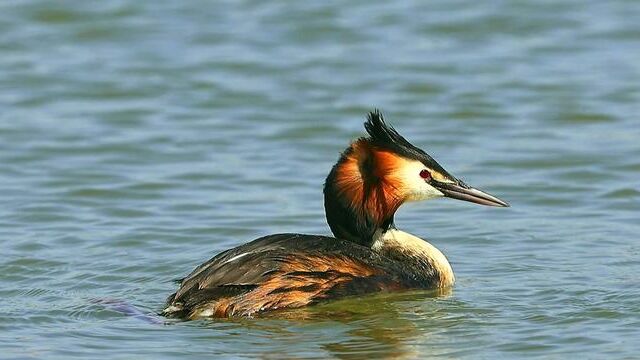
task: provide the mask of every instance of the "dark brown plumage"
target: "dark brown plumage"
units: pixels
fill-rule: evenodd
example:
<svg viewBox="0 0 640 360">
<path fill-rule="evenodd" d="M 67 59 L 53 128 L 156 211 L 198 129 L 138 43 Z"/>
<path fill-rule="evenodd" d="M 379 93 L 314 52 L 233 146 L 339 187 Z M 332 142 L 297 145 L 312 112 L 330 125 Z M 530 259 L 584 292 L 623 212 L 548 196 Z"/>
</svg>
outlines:
<svg viewBox="0 0 640 360">
<path fill-rule="evenodd" d="M 293 234 L 278 234 L 261 238 L 219 254 L 197 268 L 181 282 L 180 289 L 167 300 L 168 309 L 165 314 L 178 317 L 193 318 L 204 316 L 226 317 L 231 316 L 249 316 L 263 311 L 304 306 L 343 296 L 413 288 L 432 288 L 436 277 L 429 264 L 422 264 L 423 272 L 416 274 L 415 269 L 407 264 L 380 254 L 366 247 L 346 241 L 324 236 Z M 415 263 L 419 267 L 419 258 Z"/>
</svg>

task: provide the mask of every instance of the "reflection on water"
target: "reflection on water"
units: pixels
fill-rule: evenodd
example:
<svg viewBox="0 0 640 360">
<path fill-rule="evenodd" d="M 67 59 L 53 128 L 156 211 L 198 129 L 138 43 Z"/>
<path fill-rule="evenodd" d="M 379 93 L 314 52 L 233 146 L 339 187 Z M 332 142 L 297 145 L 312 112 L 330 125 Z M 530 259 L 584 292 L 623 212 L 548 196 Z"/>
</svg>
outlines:
<svg viewBox="0 0 640 360">
<path fill-rule="evenodd" d="M 446 316 L 439 301 L 450 299 L 452 289 L 441 289 L 432 291 L 419 291 L 390 294 L 380 294 L 358 298 L 345 299 L 322 304 L 317 306 L 265 313 L 258 318 L 248 319 L 243 318 L 202 320 L 184 323 L 220 332 L 221 327 L 228 331 L 230 326 L 248 336 L 289 339 L 287 346 L 295 348 L 297 352 L 309 347 L 317 346 L 325 356 L 346 359 L 379 357 L 388 358 L 413 358 L 431 355 L 429 351 L 419 353 L 413 344 L 427 341 L 434 336 L 441 336 L 441 331 L 458 323 L 460 319 Z M 439 349 L 432 349 L 433 354 L 451 353 L 456 349 Z M 427 321 L 430 325 L 422 327 L 416 326 L 419 320 Z M 269 354 L 259 349 L 255 349 L 255 354 Z"/>
</svg>

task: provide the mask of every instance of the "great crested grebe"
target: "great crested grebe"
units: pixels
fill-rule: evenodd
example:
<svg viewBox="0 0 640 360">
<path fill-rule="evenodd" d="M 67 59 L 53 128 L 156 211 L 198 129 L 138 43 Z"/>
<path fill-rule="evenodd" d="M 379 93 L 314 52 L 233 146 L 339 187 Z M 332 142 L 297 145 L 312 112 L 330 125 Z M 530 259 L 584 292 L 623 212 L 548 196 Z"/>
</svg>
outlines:
<svg viewBox="0 0 640 360">
<path fill-rule="evenodd" d="M 324 186 L 324 202 L 327 221 L 335 238 L 320 235 L 288 234 L 269 235 L 221 253 L 198 267 L 182 281 L 178 290 L 168 298 L 163 314 L 182 318 L 248 316 L 270 310 L 301 307 L 332 299 L 383 291 L 444 288 L 452 285 L 455 279 L 451 266 L 444 255 L 428 242 L 394 227 L 394 212 L 406 201 L 426 200 L 443 196 L 491 206 L 508 207 L 507 203 L 493 196 L 469 186 L 446 171 L 429 155 L 406 140 L 392 127 L 386 124 L 378 110 L 370 113 L 364 125 L 369 136 L 357 139 L 342 154 L 329 173 Z"/>
</svg>

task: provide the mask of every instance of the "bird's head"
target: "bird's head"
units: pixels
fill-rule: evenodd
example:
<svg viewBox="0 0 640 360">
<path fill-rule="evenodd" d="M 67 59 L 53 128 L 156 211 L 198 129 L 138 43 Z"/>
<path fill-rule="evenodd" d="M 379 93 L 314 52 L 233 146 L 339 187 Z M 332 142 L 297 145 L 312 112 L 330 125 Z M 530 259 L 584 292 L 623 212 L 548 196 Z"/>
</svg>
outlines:
<svg viewBox="0 0 640 360">
<path fill-rule="evenodd" d="M 428 154 L 410 143 L 392 127 L 385 123 L 381 113 L 377 110 L 370 113 L 364 125 L 369 136 L 357 139 L 344 151 L 328 176 L 324 186 L 325 208 L 328 222 L 335 237 L 357 242 L 364 245 L 371 245 L 373 234 L 379 229 L 385 231 L 393 225 L 393 217 L 398 208 L 406 201 L 414 201 L 427 200 L 440 197 L 447 197 L 489 206 L 508 207 L 507 203 L 489 194 L 469 186 L 449 173 Z"/>
</svg>

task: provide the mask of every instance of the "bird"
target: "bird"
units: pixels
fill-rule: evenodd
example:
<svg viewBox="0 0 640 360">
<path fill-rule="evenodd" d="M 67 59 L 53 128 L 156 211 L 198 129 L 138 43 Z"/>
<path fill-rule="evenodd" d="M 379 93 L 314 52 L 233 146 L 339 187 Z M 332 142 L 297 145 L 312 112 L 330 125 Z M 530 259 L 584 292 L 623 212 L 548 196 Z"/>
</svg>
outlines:
<svg viewBox="0 0 640 360">
<path fill-rule="evenodd" d="M 395 226 L 394 215 L 402 203 L 446 197 L 494 207 L 509 207 L 508 203 L 492 195 L 469 186 L 449 173 L 427 153 L 409 142 L 385 121 L 381 112 L 376 109 L 368 114 L 364 125 L 367 135 L 354 140 L 341 154 L 327 176 L 323 190 L 326 219 L 333 236 L 287 233 L 268 235 L 220 253 L 196 268 L 180 282 L 178 290 L 168 297 L 162 315 L 184 319 L 238 317 L 252 317 L 277 310 L 299 308 L 346 297 L 363 296 L 374 293 L 426 289 L 442 289 L 452 287 L 455 281 L 453 270 L 445 255 L 430 243 Z"/>
</svg>

